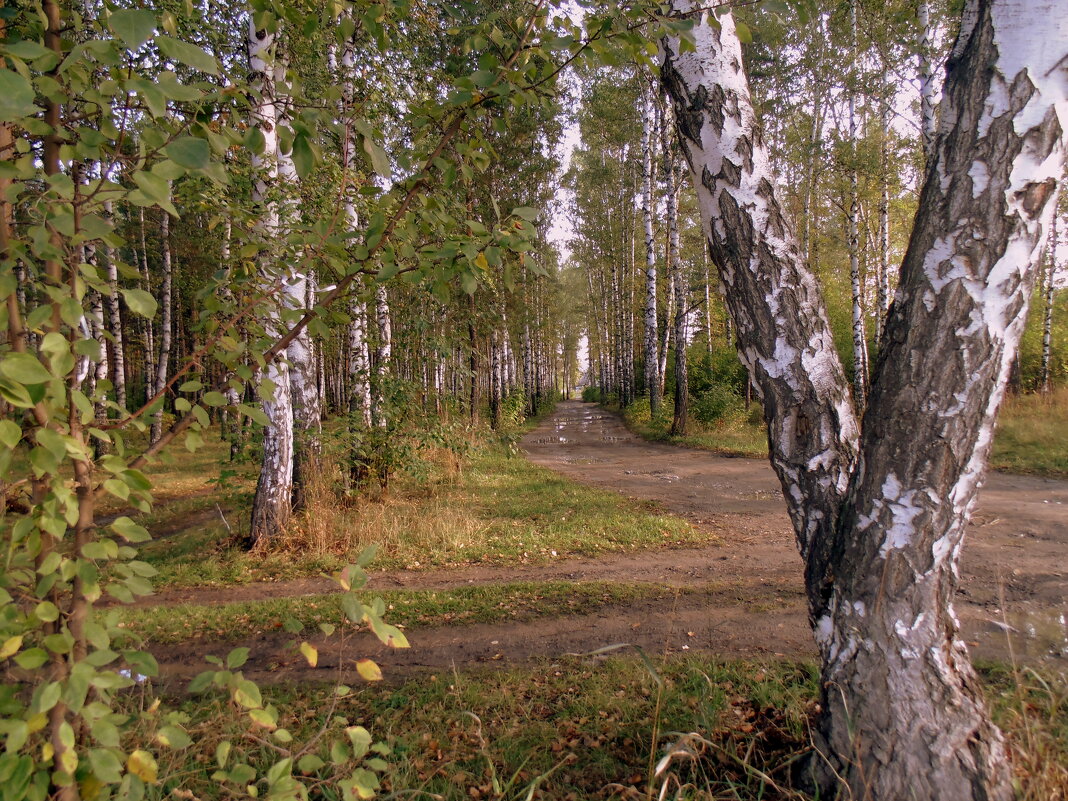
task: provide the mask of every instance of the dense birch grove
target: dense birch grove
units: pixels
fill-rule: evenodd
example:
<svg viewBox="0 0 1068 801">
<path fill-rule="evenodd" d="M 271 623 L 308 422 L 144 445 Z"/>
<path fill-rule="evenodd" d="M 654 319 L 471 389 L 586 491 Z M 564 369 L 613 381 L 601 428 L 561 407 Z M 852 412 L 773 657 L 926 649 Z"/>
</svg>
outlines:
<svg viewBox="0 0 1068 801">
<path fill-rule="evenodd" d="M 128 514 L 100 515 L 103 500 L 132 514 L 152 510 L 150 469 L 165 451 L 222 436 L 230 461 L 256 464 L 259 479 L 239 539 L 264 554 L 317 502 L 375 496 L 430 448 L 463 451 L 476 436 L 516 437 L 523 421 L 574 395 L 625 409 L 644 407 L 677 437 L 741 409 L 766 423 L 770 453 L 797 535 L 825 690 L 814 758 L 803 780 L 860 798 L 1011 798 L 1006 747 L 981 698 L 950 607 L 965 524 L 984 471 L 997 411 L 1005 392 L 1049 392 L 1068 381 L 1063 173 L 1068 6 L 1062 1 L 967 0 L 960 18 L 943 2 L 744 3 L 711 11 L 690 3 L 574 8 L 558 3 L 333 3 L 319 8 L 268 0 L 232 7 L 78 6 L 47 0 L 8 6 L 0 17 L 0 233 L 3 340 L 0 346 L 0 479 L 10 560 L 0 590 L 0 650 L 28 691 L 5 708 L 3 775 L 26 774 L 20 798 L 144 797 L 157 765 L 147 750 L 125 751 L 109 711 L 114 694 L 153 669 L 98 600 L 130 601 L 151 591 L 151 569 L 132 546 L 149 536 Z M 391 646 L 406 642 L 379 605 L 352 599 L 346 614 Z M 253 729 L 278 712 L 220 670 Z M 371 798 L 378 781 L 356 756 L 346 759 L 345 797 Z M 283 760 L 266 779 L 282 798 L 308 796 Z M 553 222 L 567 217 L 571 233 L 561 239 Z"/>
</svg>

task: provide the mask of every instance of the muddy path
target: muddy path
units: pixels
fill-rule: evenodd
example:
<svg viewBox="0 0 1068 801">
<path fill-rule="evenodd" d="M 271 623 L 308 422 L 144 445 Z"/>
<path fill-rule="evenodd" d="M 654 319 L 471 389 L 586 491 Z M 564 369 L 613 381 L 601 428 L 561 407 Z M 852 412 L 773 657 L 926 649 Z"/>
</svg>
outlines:
<svg viewBox="0 0 1068 801">
<path fill-rule="evenodd" d="M 248 672 L 262 680 L 352 680 L 356 658 L 373 657 L 394 678 L 416 671 L 441 671 L 470 666 L 515 663 L 538 657 L 557 658 L 626 642 L 652 653 L 694 650 L 729 658 L 811 658 L 815 653 L 805 615 L 801 564 L 776 478 L 765 461 L 722 457 L 702 451 L 646 442 L 630 434 L 619 418 L 592 405 L 566 401 L 522 442 L 529 459 L 584 483 L 655 502 L 709 533 L 709 545 L 510 567 L 475 566 L 440 570 L 372 573 L 371 589 L 440 589 L 479 584 L 571 580 L 653 583 L 686 589 L 670 601 L 643 601 L 599 609 L 595 614 L 540 618 L 532 621 L 412 629 L 408 633 L 413 649 L 387 650 L 365 635 L 318 641 L 320 664 L 313 670 L 295 650 L 290 636 L 269 634 L 231 642 L 153 648 L 167 678 L 186 679 L 203 669 L 203 653 L 222 654 L 239 644 L 251 648 Z M 1010 643 L 1017 659 L 1062 665 L 1068 654 L 1065 620 L 1068 580 L 1068 482 L 993 473 L 986 485 L 964 549 L 962 586 L 956 605 L 973 657 L 1007 660 Z M 156 603 L 221 603 L 330 592 L 335 586 L 326 578 L 222 588 L 169 591 L 152 599 Z"/>
<path fill-rule="evenodd" d="M 748 583 L 802 591 L 802 566 L 777 479 L 766 460 L 722 457 L 703 451 L 647 442 L 629 433 L 618 416 L 592 405 L 569 400 L 523 441 L 529 459 L 585 483 L 661 503 L 665 509 L 717 534 L 723 545 L 714 551 L 726 570 L 739 570 Z M 1012 634 L 1015 654 L 1028 659 L 1052 659 L 1062 662 L 1068 657 L 1068 630 L 1064 624 L 1068 608 L 1068 481 L 992 472 L 981 490 L 978 507 L 970 525 L 962 557 L 962 583 L 955 606 L 973 654 L 981 658 L 1009 658 L 1007 635 Z"/>
</svg>

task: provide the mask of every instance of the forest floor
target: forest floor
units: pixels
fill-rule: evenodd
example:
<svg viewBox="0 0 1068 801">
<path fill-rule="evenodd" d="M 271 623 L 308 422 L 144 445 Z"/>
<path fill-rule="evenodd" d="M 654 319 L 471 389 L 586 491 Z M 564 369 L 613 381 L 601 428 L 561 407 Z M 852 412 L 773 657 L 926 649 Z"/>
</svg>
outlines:
<svg viewBox="0 0 1068 801">
<path fill-rule="evenodd" d="M 810 659 L 815 653 L 805 615 L 801 565 L 776 479 L 766 462 L 646 442 L 629 433 L 618 416 L 590 404 L 567 401 L 524 438 L 522 446 L 530 460 L 576 480 L 645 501 L 689 521 L 703 545 L 683 544 L 526 564 L 472 564 L 445 568 L 372 572 L 369 591 L 385 595 L 392 608 L 402 607 L 405 592 L 433 602 L 437 591 L 459 592 L 459 604 L 468 614 L 414 617 L 411 650 L 387 650 L 367 635 L 310 639 L 321 652 L 316 669 L 285 644 L 293 639 L 275 626 L 256 626 L 242 604 L 282 603 L 303 598 L 303 606 L 329 608 L 333 582 L 323 577 L 212 587 L 165 588 L 143 604 L 175 607 L 178 615 L 207 620 L 229 608 L 241 611 L 233 625 L 223 616 L 205 626 L 196 649 L 183 642 L 157 641 L 152 647 L 165 678 L 188 679 L 203 669 L 203 655 L 242 645 L 251 649 L 245 673 L 263 682 L 345 679 L 356 656 L 376 659 L 387 676 L 399 679 L 416 672 L 551 659 L 623 644 L 657 654 L 692 652 L 728 659 Z M 962 586 L 955 606 L 974 658 L 1061 666 L 1068 653 L 1064 615 L 1068 591 L 1068 481 L 993 473 L 983 489 L 963 555 Z M 200 515 L 189 515 L 189 525 L 203 525 Z M 174 537 L 174 523 L 164 533 Z"/>
</svg>

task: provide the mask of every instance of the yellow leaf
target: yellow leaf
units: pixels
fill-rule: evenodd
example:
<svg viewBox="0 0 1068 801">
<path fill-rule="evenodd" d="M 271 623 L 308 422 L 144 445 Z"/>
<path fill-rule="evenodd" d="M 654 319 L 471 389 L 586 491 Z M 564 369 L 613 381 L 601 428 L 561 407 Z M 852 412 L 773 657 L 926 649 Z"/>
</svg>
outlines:
<svg viewBox="0 0 1068 801">
<path fill-rule="evenodd" d="M 362 678 L 368 681 L 377 681 L 382 680 L 383 674 L 379 666 L 373 661 L 369 659 L 361 659 L 356 662 L 357 671 Z"/>
<path fill-rule="evenodd" d="M 488 271 L 489 267 L 487 259 L 483 252 L 479 252 L 476 257 L 474 261 L 475 265 L 484 271 Z"/>
<path fill-rule="evenodd" d="M 23 640 L 22 634 L 10 638 L 5 641 L 2 647 L 0 647 L 0 659 L 6 659 L 17 653 L 21 647 Z"/>
<path fill-rule="evenodd" d="M 139 749 L 131 753 L 127 762 L 127 770 L 132 774 L 138 777 L 147 784 L 155 784 L 157 780 L 158 767 L 154 758 L 150 753 Z"/>
<path fill-rule="evenodd" d="M 317 667 L 318 653 L 315 647 L 304 641 L 300 646 L 300 652 L 306 659 L 311 667 Z"/>
</svg>

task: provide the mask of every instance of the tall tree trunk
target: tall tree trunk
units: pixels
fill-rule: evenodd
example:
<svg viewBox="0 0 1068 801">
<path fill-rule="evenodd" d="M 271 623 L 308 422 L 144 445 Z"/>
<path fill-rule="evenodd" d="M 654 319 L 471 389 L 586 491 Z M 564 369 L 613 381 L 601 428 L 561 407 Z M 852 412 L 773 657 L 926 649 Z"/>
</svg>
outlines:
<svg viewBox="0 0 1068 801">
<path fill-rule="evenodd" d="M 1057 216 L 1055 213 L 1051 223 L 1047 258 L 1048 266 L 1043 294 L 1044 298 L 1044 309 L 1042 331 L 1042 347 L 1039 386 L 1042 393 L 1047 394 L 1052 391 L 1051 370 L 1052 317 L 1053 313 L 1055 281 L 1057 272 Z"/>
<path fill-rule="evenodd" d="M 929 165 L 934 152 L 936 129 L 935 96 L 935 86 L 932 56 L 935 30 L 931 18 L 930 0 L 919 0 L 917 8 L 918 39 L 917 46 L 917 60 L 919 80 L 921 140 L 925 165 Z"/>
<path fill-rule="evenodd" d="M 153 393 L 156 371 L 156 354 L 153 319 L 139 318 L 142 329 L 142 343 L 145 361 L 144 380 L 144 393 L 146 402 Z M 140 234 L 140 252 L 138 262 L 141 286 L 142 290 L 151 293 L 151 278 L 147 246 L 144 209 L 142 206 L 139 210 Z"/>
<path fill-rule="evenodd" d="M 652 414 L 656 415 L 660 404 L 660 378 L 658 370 L 657 295 L 657 275 L 655 245 L 653 226 L 653 131 L 655 126 L 653 104 L 649 89 L 643 79 L 641 91 L 642 113 L 642 211 L 644 235 L 646 289 L 644 323 L 644 340 L 645 382 Z"/>
<path fill-rule="evenodd" d="M 790 229 L 775 196 L 775 183 L 755 123 L 732 18 L 723 14 L 714 28 L 703 15 L 694 31 L 696 53 L 680 53 L 678 39 L 665 39 L 663 77 L 675 101 L 679 125 L 713 251 L 738 326 L 739 344 L 765 402 L 772 456 L 805 559 L 810 613 L 822 659 L 823 715 L 816 744 L 820 755 L 856 799 L 949 799 L 998 801 L 1014 797 L 1004 743 L 988 715 L 951 610 L 963 534 L 989 454 L 994 419 L 1016 351 L 1064 164 L 1066 142 L 1057 112 L 1067 101 L 1068 82 L 1052 78 L 1068 54 L 1065 2 L 996 2 L 969 0 L 950 63 L 932 176 L 924 187 L 860 438 L 814 277 L 804 269 Z M 674 0 L 676 13 L 691 12 L 689 2 Z M 1034 36 L 1040 24 L 1048 38 Z"/>
<path fill-rule="evenodd" d="M 169 369 L 169 361 L 172 342 L 173 323 L 172 319 L 173 271 L 170 237 L 169 213 L 161 211 L 160 237 L 161 236 L 162 275 L 160 306 L 161 310 L 160 339 L 158 356 L 155 360 L 155 377 L 151 385 L 150 395 L 154 395 L 162 391 L 166 385 Z M 150 434 L 150 443 L 155 443 L 162 434 L 163 399 L 161 397 L 159 409 L 154 414 Z"/>
<path fill-rule="evenodd" d="M 886 67 L 884 63 L 883 72 L 883 96 L 880 100 L 880 123 L 881 133 L 880 156 L 880 182 L 878 262 L 876 296 L 876 344 L 880 348 L 891 296 L 890 289 L 890 219 L 889 215 L 890 195 L 889 145 L 890 131 L 890 87 L 886 77 Z"/>
<path fill-rule="evenodd" d="M 867 342 L 864 318 L 860 262 L 859 221 L 860 214 L 857 133 L 857 114 L 856 103 L 860 80 L 857 70 L 858 49 L 857 44 L 857 0 L 852 0 L 850 6 L 851 45 L 853 68 L 850 73 L 848 95 L 848 132 L 850 143 L 850 204 L 848 214 L 848 237 L 852 307 L 853 379 L 854 400 L 858 409 L 863 409 L 866 403 L 868 376 Z"/>
<path fill-rule="evenodd" d="M 375 363 L 375 380 L 372 385 L 372 421 L 374 426 L 381 429 L 386 428 L 388 421 L 388 384 L 391 373 L 392 347 L 392 331 L 391 314 L 386 287 L 381 282 L 375 286 L 375 305 L 377 332 Z"/>
<path fill-rule="evenodd" d="M 289 520 L 292 510 L 293 440 L 293 411 L 289 367 L 285 359 L 274 359 L 265 367 L 260 380 L 264 387 L 262 407 L 269 423 L 264 427 L 262 461 L 252 508 L 249 538 L 252 546 L 263 546 L 283 531 Z M 274 34 L 265 29 L 257 31 L 254 20 L 249 22 L 250 83 L 256 96 L 252 113 L 252 124 L 258 127 L 266 142 L 262 156 L 253 156 L 253 200 L 260 210 L 256 228 L 264 241 L 271 242 L 278 236 L 279 211 L 271 196 L 278 179 L 278 113 L 275 100 L 273 52 Z M 265 335 L 272 340 L 281 335 L 282 317 L 277 307 L 272 306 L 265 321 Z M 260 272 L 269 281 L 276 272 L 266 261 L 269 256 L 261 256 Z"/>
<path fill-rule="evenodd" d="M 112 365 L 112 378 L 117 405 L 124 410 L 127 405 L 125 352 L 121 311 L 119 296 L 117 263 L 114 250 L 111 246 L 105 244 L 104 249 L 107 267 L 109 290 L 107 301 L 108 311 L 107 326 L 112 343 L 113 360 Z M 110 200 L 105 205 L 105 211 L 110 219 L 112 210 Z"/>
<path fill-rule="evenodd" d="M 320 470 L 322 413 L 314 346 L 310 330 L 305 326 L 286 348 L 292 408 L 293 432 L 292 487 L 291 511 L 300 511 L 306 507 L 308 489 Z M 282 201 L 279 205 L 279 237 L 283 239 L 300 224 L 300 181 L 291 152 L 283 153 L 280 149 L 277 153 L 277 169 Z M 302 315 L 315 306 L 316 277 L 297 266 L 298 271 L 285 276 L 284 301 L 287 308 Z M 277 59 L 274 68 L 274 87 L 277 100 L 276 117 L 279 124 L 289 125 L 289 98 L 281 87 L 285 86 L 287 70 L 285 60 Z"/>
</svg>

